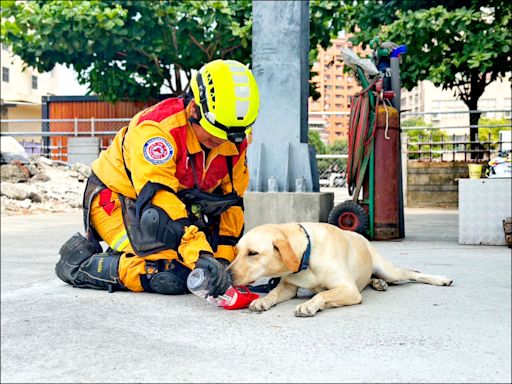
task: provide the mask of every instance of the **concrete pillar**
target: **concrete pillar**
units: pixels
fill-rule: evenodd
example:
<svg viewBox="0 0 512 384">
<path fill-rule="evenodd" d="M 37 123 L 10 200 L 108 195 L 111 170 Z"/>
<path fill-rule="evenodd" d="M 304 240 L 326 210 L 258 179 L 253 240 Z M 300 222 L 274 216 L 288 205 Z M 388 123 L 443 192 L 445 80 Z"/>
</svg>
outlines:
<svg viewBox="0 0 512 384">
<path fill-rule="evenodd" d="M 296 183 L 306 182 L 303 192 L 318 191 L 317 180 L 313 179 L 312 174 L 316 174 L 316 158 L 311 158 L 308 147 L 307 114 L 309 89 L 308 80 L 309 68 L 308 64 L 309 44 L 309 1 L 253 1 L 253 71 L 258 84 L 261 98 L 260 112 L 253 130 L 253 141 L 248 150 L 248 162 L 251 173 L 250 191 L 268 192 L 268 178 L 273 177 L 277 178 L 278 192 L 296 192 Z"/>
<path fill-rule="evenodd" d="M 308 146 L 307 112 L 309 89 L 309 67 L 308 63 L 309 47 L 309 1 L 253 1 L 253 71 L 259 86 L 261 102 L 259 115 L 253 130 L 253 141 L 248 150 L 248 163 L 251 175 L 249 189 L 244 198 L 246 220 L 245 225 L 246 231 L 258 225 L 269 223 L 301 222 L 306 221 L 325 222 L 333 205 L 334 193 L 319 193 L 319 187 L 314 148 Z M 269 188 L 269 179 L 277 183 L 277 188 Z"/>
</svg>

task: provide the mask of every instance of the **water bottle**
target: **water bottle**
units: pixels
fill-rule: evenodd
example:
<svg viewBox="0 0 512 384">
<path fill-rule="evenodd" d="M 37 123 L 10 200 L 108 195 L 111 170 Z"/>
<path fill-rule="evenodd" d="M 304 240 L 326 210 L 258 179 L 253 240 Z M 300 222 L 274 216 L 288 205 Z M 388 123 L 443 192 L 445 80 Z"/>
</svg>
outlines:
<svg viewBox="0 0 512 384">
<path fill-rule="evenodd" d="M 218 306 L 222 306 L 229 305 L 233 297 L 233 288 L 231 285 L 228 289 L 224 294 L 219 296 L 215 298 L 208 294 L 211 277 L 208 271 L 204 269 L 200 268 L 195 268 L 189 275 L 187 279 L 187 286 L 190 291 L 194 294 L 206 300 L 210 303 Z"/>
<path fill-rule="evenodd" d="M 276 176 L 272 176 L 268 178 L 268 192 L 278 192 L 278 179 Z"/>
<path fill-rule="evenodd" d="M 298 192 L 306 192 L 306 181 L 304 177 L 302 176 L 295 179 L 295 191 Z"/>
<path fill-rule="evenodd" d="M 211 276 L 205 269 L 199 268 L 195 268 L 189 275 L 187 279 L 187 287 L 192 293 L 206 300 L 212 304 L 229 310 L 236 309 L 241 309 L 247 307 L 251 302 L 260 296 L 251 292 L 245 287 L 238 287 L 239 289 L 232 286 L 229 286 L 225 293 L 215 298 L 210 295 L 208 295 Z"/>
</svg>

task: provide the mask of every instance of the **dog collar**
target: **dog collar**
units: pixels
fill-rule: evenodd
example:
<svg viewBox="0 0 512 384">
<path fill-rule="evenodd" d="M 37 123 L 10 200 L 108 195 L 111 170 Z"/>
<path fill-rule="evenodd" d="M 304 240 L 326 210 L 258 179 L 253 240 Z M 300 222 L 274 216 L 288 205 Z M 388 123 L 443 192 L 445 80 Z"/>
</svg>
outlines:
<svg viewBox="0 0 512 384">
<path fill-rule="evenodd" d="M 309 266 L 309 262 L 311 250 L 311 244 L 310 237 L 308 233 L 304 227 L 300 224 L 297 224 L 301 227 L 305 234 L 308 242 L 307 247 L 302 257 L 302 258 L 299 270 L 298 269 L 297 273 L 308 268 Z"/>
</svg>

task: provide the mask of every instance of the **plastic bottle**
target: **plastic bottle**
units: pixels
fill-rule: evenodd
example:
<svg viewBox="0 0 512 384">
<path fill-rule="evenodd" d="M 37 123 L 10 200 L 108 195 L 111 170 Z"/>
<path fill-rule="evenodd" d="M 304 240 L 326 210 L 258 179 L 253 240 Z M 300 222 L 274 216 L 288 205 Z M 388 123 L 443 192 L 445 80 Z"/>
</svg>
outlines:
<svg viewBox="0 0 512 384">
<path fill-rule="evenodd" d="M 205 270 L 201 268 L 195 268 L 189 275 L 187 279 L 187 286 L 190 291 L 196 295 L 206 300 L 212 304 L 219 306 L 229 305 L 230 300 L 233 298 L 233 288 L 231 285 L 228 289 L 223 295 L 220 295 L 216 298 L 208 295 L 210 281 L 210 277 L 209 273 Z"/>
<path fill-rule="evenodd" d="M 192 293 L 206 300 L 211 304 L 228 309 L 239 309 L 247 307 L 251 302 L 259 297 L 259 295 L 252 293 L 245 287 L 238 287 L 242 290 L 237 290 L 237 288 L 230 286 L 223 295 L 220 295 L 216 298 L 208 294 L 211 276 L 207 271 L 201 268 L 195 268 L 189 275 L 187 279 L 187 287 Z"/>
</svg>

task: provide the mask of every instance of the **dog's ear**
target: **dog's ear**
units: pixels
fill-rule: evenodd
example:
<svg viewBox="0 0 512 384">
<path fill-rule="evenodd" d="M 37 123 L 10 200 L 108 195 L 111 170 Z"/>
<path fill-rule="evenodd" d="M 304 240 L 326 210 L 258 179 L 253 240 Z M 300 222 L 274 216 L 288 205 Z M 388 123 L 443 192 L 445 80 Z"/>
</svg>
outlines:
<svg viewBox="0 0 512 384">
<path fill-rule="evenodd" d="M 290 244 L 288 240 L 278 239 L 273 240 L 273 244 L 278 250 L 280 255 L 283 262 L 288 268 L 294 272 L 298 271 L 300 267 L 300 260 L 292 249 Z"/>
</svg>

